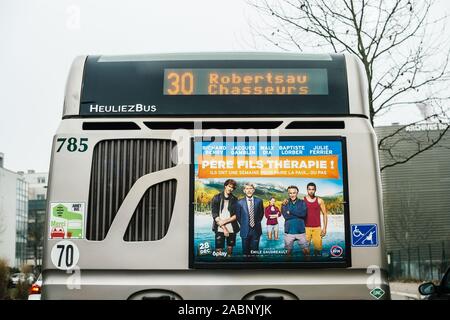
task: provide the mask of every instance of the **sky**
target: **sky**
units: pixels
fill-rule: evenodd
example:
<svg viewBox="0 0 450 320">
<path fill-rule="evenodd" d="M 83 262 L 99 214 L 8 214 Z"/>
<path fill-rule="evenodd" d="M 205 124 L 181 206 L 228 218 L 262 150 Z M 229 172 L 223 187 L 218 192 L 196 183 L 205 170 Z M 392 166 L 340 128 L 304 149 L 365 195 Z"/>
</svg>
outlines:
<svg viewBox="0 0 450 320">
<path fill-rule="evenodd" d="M 258 16 L 243 0 L 220 1 L 216 0 L 133 0 L 125 1 L 103 0 L 0 0 L 0 152 L 5 154 L 5 168 L 15 171 L 33 169 L 39 172 L 48 172 L 52 139 L 61 119 L 65 83 L 71 63 L 77 55 L 91 54 L 137 54 L 141 53 L 211 51 L 250 51 L 255 49 L 248 40 L 250 29 L 248 21 Z M 398 121 L 404 116 L 403 112 L 384 117 L 386 124 Z M 450 1 L 439 0 L 437 9 L 450 12 Z"/>
</svg>

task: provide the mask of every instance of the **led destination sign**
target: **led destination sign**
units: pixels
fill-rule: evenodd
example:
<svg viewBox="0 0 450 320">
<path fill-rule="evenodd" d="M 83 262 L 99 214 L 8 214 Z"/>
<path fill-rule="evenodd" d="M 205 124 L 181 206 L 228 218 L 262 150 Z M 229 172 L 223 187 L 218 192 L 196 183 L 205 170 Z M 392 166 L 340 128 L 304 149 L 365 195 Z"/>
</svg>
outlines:
<svg viewBox="0 0 450 320">
<path fill-rule="evenodd" d="M 328 95 L 328 77 L 326 69 L 314 69 L 309 69 L 164 69 L 164 95 L 271 95 Z"/>
<path fill-rule="evenodd" d="M 81 90 L 79 114 L 83 116 L 143 116 L 147 117 L 174 116 L 228 116 L 232 117 L 263 116 L 283 117 L 288 116 L 328 116 L 349 114 L 349 102 L 348 77 L 344 55 L 332 55 L 330 60 L 271 60 L 252 59 L 248 60 L 212 60 L 212 57 L 204 60 L 137 60 L 111 61 L 103 60 L 97 56 L 88 56 L 84 67 Z"/>
</svg>

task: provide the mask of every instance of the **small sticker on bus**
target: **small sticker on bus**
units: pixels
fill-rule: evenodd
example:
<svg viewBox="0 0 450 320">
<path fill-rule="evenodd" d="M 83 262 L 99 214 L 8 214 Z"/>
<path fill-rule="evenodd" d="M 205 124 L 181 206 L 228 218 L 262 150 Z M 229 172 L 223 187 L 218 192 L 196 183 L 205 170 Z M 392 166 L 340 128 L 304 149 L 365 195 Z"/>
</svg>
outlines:
<svg viewBox="0 0 450 320">
<path fill-rule="evenodd" d="M 352 224 L 351 227 L 351 245 L 354 247 L 377 247 L 379 242 L 378 235 L 378 231 L 377 224 Z"/>
<path fill-rule="evenodd" d="M 74 268 L 77 264 L 79 260 L 80 255 L 79 250 L 75 243 L 67 240 L 63 240 L 58 242 L 52 247 L 51 254 L 51 261 L 55 267 L 61 270 L 69 270 Z"/>
<path fill-rule="evenodd" d="M 53 202 L 50 204 L 49 239 L 80 239 L 84 238 L 85 203 L 81 202 Z"/>
</svg>

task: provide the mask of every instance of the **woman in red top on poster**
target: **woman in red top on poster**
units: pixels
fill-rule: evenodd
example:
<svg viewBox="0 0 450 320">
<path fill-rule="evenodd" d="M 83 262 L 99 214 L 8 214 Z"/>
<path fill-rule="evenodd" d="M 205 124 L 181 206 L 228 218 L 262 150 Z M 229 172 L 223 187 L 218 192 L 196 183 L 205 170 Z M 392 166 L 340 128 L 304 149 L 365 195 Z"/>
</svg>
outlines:
<svg viewBox="0 0 450 320">
<path fill-rule="evenodd" d="M 272 232 L 274 235 L 274 240 L 278 240 L 279 229 L 278 224 L 278 219 L 281 215 L 281 213 L 279 209 L 275 204 L 275 199 L 273 196 L 270 200 L 269 204 L 265 209 L 265 216 L 267 220 L 267 230 L 268 240 L 272 240 Z"/>
</svg>

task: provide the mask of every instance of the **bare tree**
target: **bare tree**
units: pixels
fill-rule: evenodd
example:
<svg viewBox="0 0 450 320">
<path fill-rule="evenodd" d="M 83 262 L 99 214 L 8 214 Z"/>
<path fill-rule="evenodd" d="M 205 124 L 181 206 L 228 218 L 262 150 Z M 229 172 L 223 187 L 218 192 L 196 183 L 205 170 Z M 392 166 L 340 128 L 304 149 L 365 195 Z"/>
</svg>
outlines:
<svg viewBox="0 0 450 320">
<path fill-rule="evenodd" d="M 34 222 L 28 224 L 28 229 L 29 229 L 27 242 L 28 246 L 32 249 L 34 260 L 34 266 L 39 266 L 42 262 L 42 252 L 44 236 L 44 232 L 45 220 L 44 222 L 45 215 L 41 212 L 34 210 L 32 214 L 34 215 L 32 221 Z M 31 213 L 29 210 L 29 214 Z"/>
<path fill-rule="evenodd" d="M 382 137 L 378 142 L 378 146 L 383 165 L 381 170 L 400 164 L 406 163 L 417 155 L 438 145 L 443 140 L 448 137 L 448 132 L 450 127 L 447 119 L 443 119 L 442 114 L 433 114 L 406 126 L 401 126 L 393 132 Z M 448 144 L 441 144 L 438 146 L 446 148 L 449 145 Z M 427 123 L 431 118 L 434 122 Z"/>
<path fill-rule="evenodd" d="M 431 121 L 440 123 L 438 132 L 429 136 L 426 144 L 421 142 L 416 149 L 406 154 L 398 154 L 391 150 L 398 143 L 397 138 L 406 139 L 395 134 L 380 140 L 379 149 L 388 153 L 390 160 L 381 170 L 407 161 L 436 145 L 446 135 L 449 125 L 448 109 L 445 105 L 450 99 L 450 95 L 447 88 L 450 78 L 449 68 L 450 38 L 444 36 L 447 15 L 432 19 L 430 11 L 435 4 L 435 0 L 343 0 L 337 1 L 315 0 L 246 0 L 249 4 L 263 14 L 258 25 L 252 23 L 253 35 L 264 39 L 268 43 L 286 51 L 317 51 L 354 54 L 362 62 L 367 80 L 370 118 L 372 126 L 377 117 L 396 108 L 414 105 L 426 106 L 428 113 L 420 122 Z M 407 126 L 403 126 L 399 132 L 407 132 Z"/>
</svg>

